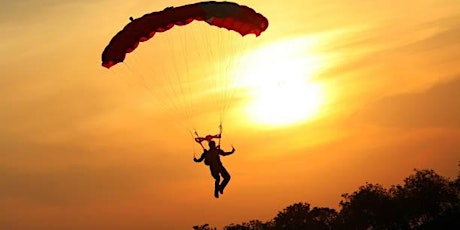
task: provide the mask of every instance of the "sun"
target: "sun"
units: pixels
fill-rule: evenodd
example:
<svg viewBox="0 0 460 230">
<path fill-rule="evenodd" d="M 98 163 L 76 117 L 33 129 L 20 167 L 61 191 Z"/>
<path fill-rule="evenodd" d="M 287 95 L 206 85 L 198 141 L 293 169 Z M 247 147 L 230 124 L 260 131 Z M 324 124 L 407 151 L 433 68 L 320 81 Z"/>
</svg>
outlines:
<svg viewBox="0 0 460 230">
<path fill-rule="evenodd" d="M 302 84 L 286 83 L 284 84 L 266 88 L 255 93 L 254 98 L 249 105 L 247 110 L 253 121 L 264 124 L 277 126 L 286 125 L 300 121 L 306 120 L 314 116 L 317 112 L 321 104 L 322 93 L 320 85 L 316 84 Z"/>
<path fill-rule="evenodd" d="M 312 119 L 318 112 L 324 100 L 323 90 L 321 84 L 312 82 L 311 78 L 320 67 L 321 63 L 321 57 L 312 55 L 310 48 L 315 45 L 315 41 L 304 38 L 293 39 L 285 40 L 265 46 L 250 53 L 245 56 L 242 61 L 244 64 L 236 73 L 241 80 L 243 86 L 247 89 L 251 99 L 245 110 L 247 114 L 253 122 L 264 125 L 273 126 L 284 126 Z"/>
</svg>

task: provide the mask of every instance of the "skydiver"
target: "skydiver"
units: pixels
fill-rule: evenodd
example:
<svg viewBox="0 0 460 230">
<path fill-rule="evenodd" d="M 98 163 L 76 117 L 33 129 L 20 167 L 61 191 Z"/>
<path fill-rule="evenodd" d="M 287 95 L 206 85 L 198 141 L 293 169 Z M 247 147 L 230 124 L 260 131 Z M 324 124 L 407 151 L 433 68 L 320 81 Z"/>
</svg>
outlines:
<svg viewBox="0 0 460 230">
<path fill-rule="evenodd" d="M 235 149 L 232 145 L 232 149 L 230 152 L 226 152 L 220 149 L 213 140 L 209 140 L 208 143 L 209 149 L 202 149 L 204 150 L 200 158 L 194 157 L 194 161 L 198 163 L 204 160 L 204 163 L 210 167 L 211 175 L 215 179 L 214 196 L 219 199 L 219 193 L 222 194 L 231 177 L 230 175 L 223 165 L 220 159 L 220 155 L 225 156 L 229 155 L 235 152 Z M 222 184 L 220 182 L 220 174 L 223 178 Z"/>
</svg>

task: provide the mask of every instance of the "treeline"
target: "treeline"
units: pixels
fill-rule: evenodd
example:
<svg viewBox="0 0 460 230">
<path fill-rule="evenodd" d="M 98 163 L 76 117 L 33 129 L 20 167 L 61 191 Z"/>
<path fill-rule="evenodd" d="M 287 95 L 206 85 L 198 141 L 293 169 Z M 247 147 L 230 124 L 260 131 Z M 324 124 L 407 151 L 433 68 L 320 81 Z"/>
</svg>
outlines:
<svg viewBox="0 0 460 230">
<path fill-rule="evenodd" d="M 224 227 L 224 230 L 300 230 L 304 229 L 313 230 L 349 229 L 358 230 L 404 230 L 415 229 L 419 230 L 438 229 L 460 229 L 460 175 L 454 180 L 442 177 L 432 170 L 415 170 L 414 174 L 405 179 L 403 185 L 394 185 L 387 189 L 378 184 L 367 183 L 351 194 L 343 194 L 339 206 L 340 210 L 324 207 L 313 207 L 308 203 L 301 202 L 293 204 L 283 209 L 271 220 L 267 221 L 253 220 L 237 224 L 233 223 Z M 206 224 L 192 227 L 197 230 L 216 230 Z"/>
</svg>

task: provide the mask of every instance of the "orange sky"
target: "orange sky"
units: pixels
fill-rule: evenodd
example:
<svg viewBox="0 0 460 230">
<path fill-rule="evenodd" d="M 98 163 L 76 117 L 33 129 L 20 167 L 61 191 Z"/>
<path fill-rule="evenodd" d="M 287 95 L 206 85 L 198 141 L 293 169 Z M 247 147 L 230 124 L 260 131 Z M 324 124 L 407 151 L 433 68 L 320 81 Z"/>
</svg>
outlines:
<svg viewBox="0 0 460 230">
<path fill-rule="evenodd" d="M 181 61 L 182 57 L 165 57 L 172 49 L 149 42 L 143 44 L 121 64 L 109 70 L 101 66 L 100 56 L 111 37 L 127 23 L 129 16 L 139 17 L 148 12 L 189 3 L 185 1 L 137 1 L 101 0 L 89 1 L 19 0 L 2 2 L 0 13 L 0 68 L 0 229 L 190 229 L 194 225 L 207 223 L 219 227 L 252 219 L 269 220 L 287 205 L 301 201 L 317 206 L 337 208 L 341 193 L 352 192 L 365 182 L 380 183 L 386 186 L 399 183 L 415 169 L 429 168 L 451 179 L 457 176 L 460 157 L 460 47 L 460 6 L 456 0 L 378 1 L 301 0 L 283 1 L 238 1 L 265 15 L 270 21 L 269 29 L 256 39 L 250 37 L 242 52 L 233 52 L 239 59 L 231 59 L 228 82 L 238 81 L 231 107 L 225 115 L 223 149 L 230 149 L 232 144 L 238 149 L 236 153 L 222 160 L 233 177 L 224 195 L 216 200 L 212 195 L 212 179 L 207 168 L 192 161 L 193 154 L 200 152 L 200 147 L 192 142 L 188 129 L 196 128 L 203 133 L 216 131 L 220 112 L 214 110 L 213 92 L 204 88 L 211 85 L 212 77 L 198 78 L 216 70 L 211 62 L 195 63 L 194 52 L 187 51 L 191 57 L 187 64 L 169 66 L 170 60 Z M 260 92 L 267 90 L 277 92 L 277 97 L 300 108 L 315 104 L 311 113 L 289 124 L 273 125 L 254 114 L 259 102 L 271 96 Z M 159 83 L 144 85 L 141 79 L 164 75 L 183 76 L 187 75 L 187 102 L 159 93 Z M 319 88 L 305 88 L 310 92 L 318 89 L 319 94 L 301 94 L 283 97 L 282 87 L 306 82 Z M 188 106 L 187 119 L 179 121 L 171 115 L 182 115 L 182 109 L 168 110 L 170 101 Z M 292 109 L 269 98 L 272 105 L 265 113 Z M 230 52 L 222 52 L 222 60 L 233 57 Z M 148 72 L 144 62 L 150 62 L 153 72 Z M 186 41 L 172 38 L 167 44 Z M 249 60 L 250 68 L 237 60 Z M 236 45 L 223 48 L 235 51 Z M 158 37 L 158 44 L 168 39 Z M 268 88 L 273 80 L 277 86 Z"/>
</svg>

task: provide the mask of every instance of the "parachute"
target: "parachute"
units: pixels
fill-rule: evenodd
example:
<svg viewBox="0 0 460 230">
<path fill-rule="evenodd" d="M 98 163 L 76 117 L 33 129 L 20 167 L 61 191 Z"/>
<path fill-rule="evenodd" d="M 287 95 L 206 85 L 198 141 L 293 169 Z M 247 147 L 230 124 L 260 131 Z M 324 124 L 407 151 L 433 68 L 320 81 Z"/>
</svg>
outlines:
<svg viewBox="0 0 460 230">
<path fill-rule="evenodd" d="M 186 25 L 194 21 L 204 21 L 210 25 L 234 31 L 244 36 L 248 34 L 253 34 L 258 37 L 268 26 L 268 20 L 262 15 L 256 12 L 251 8 L 231 2 L 220 2 L 211 1 L 207 2 L 202 2 L 176 7 L 168 7 L 162 11 L 150 13 L 136 19 L 130 18 L 132 21 L 113 37 L 102 53 L 102 66 L 109 68 L 124 60 L 126 55 L 136 49 L 140 42 L 144 42 L 150 39 L 158 32 L 164 32 L 170 29 L 176 25 L 181 26 Z"/>
<path fill-rule="evenodd" d="M 121 74 L 129 80 L 135 80 L 157 99 L 162 113 L 171 112 L 168 116 L 172 122 L 178 124 L 188 129 L 189 133 L 193 135 L 189 128 L 196 127 L 193 122 L 196 117 L 195 107 L 203 108 L 202 101 L 207 100 L 213 100 L 209 105 L 216 111 L 220 112 L 219 122 L 220 134 L 200 137 L 196 131 L 194 140 L 201 145 L 203 141 L 209 141 L 213 139 L 221 139 L 223 118 L 231 104 L 234 93 L 229 91 L 234 88 L 229 83 L 231 79 L 229 72 L 235 67 L 231 64 L 239 64 L 237 52 L 242 52 L 243 48 L 241 36 L 253 34 L 257 37 L 268 28 L 267 18 L 248 7 L 231 2 L 220 2 L 210 1 L 196 3 L 175 7 L 168 7 L 163 10 L 146 14 L 139 18 L 130 17 L 130 22 L 112 38 L 102 53 L 102 66 L 112 70 L 127 70 L 129 74 Z M 157 42 L 143 50 L 134 51 L 141 42 L 145 42 L 154 37 Z M 180 30 L 169 31 L 176 25 L 181 26 Z M 132 52 L 133 57 L 125 61 L 126 55 Z M 115 68 L 110 68 L 121 62 L 125 65 Z M 158 60 L 161 59 L 161 63 L 151 63 L 151 60 Z M 202 21 L 208 24 L 192 23 L 193 21 Z M 237 41 L 220 39 L 233 38 Z M 205 90 L 214 94 L 204 94 Z M 212 123 L 207 117 L 205 122 Z M 220 28 L 237 33 L 230 33 Z M 201 91 L 198 98 L 195 94 Z M 204 27 L 204 31 L 196 30 Z M 179 34 L 186 31 L 192 33 Z M 162 32 L 161 36 L 155 35 Z M 140 60 L 141 64 L 135 65 Z M 148 71 L 145 75 L 142 71 Z M 196 65 L 205 64 L 200 67 Z M 211 120 L 217 117 L 213 116 Z M 230 47 L 235 44 L 239 45 Z"/>
</svg>

